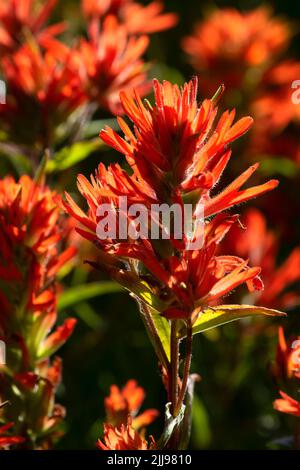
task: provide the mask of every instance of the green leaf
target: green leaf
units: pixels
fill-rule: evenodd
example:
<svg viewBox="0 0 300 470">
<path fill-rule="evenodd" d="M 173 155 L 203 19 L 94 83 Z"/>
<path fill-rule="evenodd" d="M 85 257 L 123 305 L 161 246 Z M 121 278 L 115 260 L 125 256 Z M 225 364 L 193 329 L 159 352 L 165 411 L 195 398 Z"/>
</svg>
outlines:
<svg viewBox="0 0 300 470">
<path fill-rule="evenodd" d="M 175 428 L 176 427 L 180 425 L 184 417 L 185 409 L 185 405 L 182 405 L 181 409 L 178 415 L 174 418 L 171 413 L 170 410 L 171 403 L 167 403 L 165 409 L 165 422 L 163 432 L 157 444 L 158 449 L 164 449 L 164 448 L 168 442 L 172 435 Z"/>
<path fill-rule="evenodd" d="M 65 147 L 56 153 L 55 154 L 52 160 L 48 161 L 47 166 L 47 172 L 49 173 L 62 171 L 67 169 L 73 166 L 83 160 L 87 158 L 91 153 L 100 148 L 103 144 L 99 138 L 89 141 L 77 142 L 71 146 Z"/>
<path fill-rule="evenodd" d="M 67 290 L 60 295 L 58 303 L 58 311 L 68 308 L 80 302 L 88 300 L 94 297 L 111 293 L 120 292 L 124 291 L 122 287 L 114 282 L 110 281 L 103 281 L 99 282 L 91 283 L 74 287 Z"/>
<path fill-rule="evenodd" d="M 295 162 L 290 159 L 283 156 L 278 156 L 274 157 L 267 155 L 259 157 L 261 161 L 259 171 L 267 176 L 280 175 L 287 177 L 296 177 L 299 173 L 299 167 Z"/>
<path fill-rule="evenodd" d="M 270 309 L 262 307 L 247 305 L 224 305 L 214 308 L 212 307 L 208 308 L 201 313 L 193 326 L 193 334 L 197 334 L 206 330 L 220 326 L 224 324 L 250 316 L 257 316 L 261 315 L 272 316 L 285 316 L 286 314 L 277 310 Z M 186 336 L 185 328 L 183 326 L 179 332 L 179 337 L 182 338 Z"/>
<path fill-rule="evenodd" d="M 205 449 L 210 445 L 212 437 L 212 433 L 208 414 L 206 409 L 203 403 L 198 396 L 194 396 L 193 404 L 192 419 L 192 443 L 194 448 L 201 449 Z"/>
<path fill-rule="evenodd" d="M 158 313 L 152 310 L 151 314 L 155 325 L 157 330 L 163 347 L 169 362 L 170 362 L 170 325 L 167 319 L 163 317 Z"/>
<path fill-rule="evenodd" d="M 118 123 L 116 118 L 109 118 L 111 119 L 107 119 L 97 120 L 91 121 L 85 124 L 83 131 L 83 134 L 84 138 L 89 138 L 93 137 L 98 136 L 101 130 L 107 126 L 111 127 L 112 129 L 117 130 L 119 129 Z"/>
</svg>

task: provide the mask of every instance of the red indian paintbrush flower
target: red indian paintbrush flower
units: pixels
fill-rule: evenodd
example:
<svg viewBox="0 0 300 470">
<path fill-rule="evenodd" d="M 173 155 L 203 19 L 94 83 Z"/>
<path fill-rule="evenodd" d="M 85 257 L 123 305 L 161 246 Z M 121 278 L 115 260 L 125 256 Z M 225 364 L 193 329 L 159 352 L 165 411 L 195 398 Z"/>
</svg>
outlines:
<svg viewBox="0 0 300 470">
<path fill-rule="evenodd" d="M 40 45 L 45 46 L 55 42 L 54 38 L 66 28 L 62 23 L 49 26 L 44 26 L 48 19 L 58 0 L 43 0 L 43 4 L 35 0 L 0 0 L 0 50 L 2 54 L 10 54 L 17 50 L 21 45 L 25 43 L 30 35 L 34 36 Z"/>
<path fill-rule="evenodd" d="M 267 225 L 266 220 L 262 213 L 256 209 L 249 209 L 241 219 L 244 229 L 237 225 L 234 226 L 231 231 L 231 236 L 226 239 L 223 245 L 224 251 L 230 251 L 240 257 L 249 259 L 251 264 L 261 266 L 262 273 L 264 281 L 264 290 L 254 295 L 255 302 L 265 307 L 271 307 L 275 305 L 280 309 L 290 308 L 298 304 L 300 300 L 299 296 L 296 291 L 290 290 L 291 286 L 300 279 L 300 248 L 295 248 L 281 266 L 276 267 L 276 262 L 278 251 L 278 239 L 272 231 L 267 229 Z"/>
<path fill-rule="evenodd" d="M 3 129 L 8 135 L 8 139 L 15 142 L 32 146 L 38 145 L 43 149 L 48 147 L 52 148 L 55 142 L 58 126 L 66 123 L 71 114 L 85 102 L 85 95 L 82 89 L 80 78 L 74 66 L 72 51 L 64 45 L 51 47 L 46 52 L 42 52 L 36 43 L 30 43 L 22 48 L 15 54 L 4 60 L 3 65 L 4 78 L 7 85 L 7 95 L 6 104 L 0 105 L 0 121 Z"/>
<path fill-rule="evenodd" d="M 104 435 L 103 442 L 99 439 L 97 443 L 98 449 L 103 450 L 147 450 L 155 448 L 155 445 L 153 439 L 150 445 L 147 442 L 138 432 L 133 429 L 132 424 L 132 420 L 133 419 L 129 418 L 127 423 L 115 427 L 109 424 L 104 424 Z"/>
<path fill-rule="evenodd" d="M 100 136 L 109 145 L 124 154 L 133 172 L 130 176 L 117 165 L 112 165 L 106 170 L 102 164 L 90 182 L 80 174 L 78 178 L 78 188 L 88 202 L 89 210 L 87 216 L 68 195 L 65 207 L 85 228 L 77 230 L 83 236 L 93 242 L 106 253 L 102 263 L 112 276 L 132 290 L 134 283 L 143 282 L 134 292 L 147 285 L 160 300 L 164 299 L 162 310 L 167 318 L 190 317 L 192 311 L 197 315 L 203 306 L 216 301 L 240 284 L 246 282 L 251 290 L 263 288 L 259 277 L 260 267 L 249 268 L 247 261 L 235 256 L 217 256 L 217 247 L 238 217 L 220 214 L 226 209 L 272 189 L 277 186 L 277 181 L 270 181 L 257 187 L 241 190 L 242 186 L 256 169 L 256 165 L 252 166 L 219 194 L 212 196 L 211 191 L 218 182 L 230 158 L 229 144 L 248 130 L 252 122 L 251 118 L 244 118 L 233 124 L 234 112 L 225 112 L 214 128 L 213 124 L 217 111 L 215 99 L 204 101 L 199 108 L 197 101 L 197 80 L 193 79 L 181 90 L 168 82 L 160 83 L 154 80 L 155 106 L 142 102 L 139 96 L 121 92 L 121 102 L 125 112 L 135 125 L 133 133 L 123 119 L 117 119 L 126 138 L 122 138 L 110 128 L 101 131 Z M 98 208 L 103 202 L 111 202 L 118 209 L 118 196 L 127 196 L 129 203 L 140 202 L 148 206 L 154 203 L 182 204 L 190 199 L 198 206 L 204 206 L 204 217 L 218 215 L 205 225 L 203 247 L 193 250 L 187 249 L 187 239 L 178 241 L 174 238 L 162 245 L 150 239 L 129 240 L 123 241 L 116 237 L 101 239 L 97 238 Z M 141 262 L 129 275 L 125 267 L 117 263 L 129 259 Z"/>
<path fill-rule="evenodd" d="M 143 388 L 137 385 L 136 380 L 129 380 L 121 390 L 116 385 L 112 385 L 110 389 L 110 395 L 106 398 L 104 402 L 106 413 L 106 422 L 111 425 L 117 427 L 121 424 L 127 424 L 128 416 L 132 416 L 132 428 L 137 430 L 150 424 L 156 419 L 159 413 L 156 409 L 149 409 L 138 415 L 138 412 L 145 398 L 145 392 Z"/>
<path fill-rule="evenodd" d="M 23 436 L 35 446 L 47 447 L 56 434 L 56 425 L 64 416 L 64 408 L 54 404 L 55 391 L 60 381 L 61 371 L 61 361 L 56 359 L 51 363 L 50 356 L 62 346 L 72 333 L 77 320 L 70 318 L 55 330 L 57 294 L 56 274 L 74 255 L 74 248 L 63 249 L 64 221 L 54 200 L 56 194 L 43 184 L 34 181 L 24 175 L 17 183 L 11 176 L 0 181 L 0 326 L 0 339 L 4 341 L 13 353 L 8 356 L 6 366 L 0 369 L 0 398 L 8 400 L 13 404 L 22 397 L 23 407 L 5 407 L 4 412 L 8 422 L 13 421 L 15 434 Z M 34 418 L 30 414 L 34 408 Z"/>
<path fill-rule="evenodd" d="M 95 102 L 101 107 L 109 110 L 115 114 L 120 113 L 121 109 L 119 97 L 120 90 L 128 90 L 134 87 L 138 89 L 140 93 L 144 95 L 149 89 L 146 72 L 145 64 L 141 58 L 148 46 L 149 40 L 147 36 L 142 36 L 138 38 L 128 37 L 126 29 L 123 25 L 120 25 L 114 16 L 108 16 L 104 21 L 101 30 L 96 30 L 91 32 L 89 41 L 83 40 L 80 45 L 77 56 L 78 65 L 81 72 L 86 92 L 90 99 Z"/>
<path fill-rule="evenodd" d="M 280 390 L 280 394 L 282 398 L 276 399 L 274 402 L 274 408 L 278 411 L 298 417 L 300 417 L 300 402 L 281 391 Z"/>
<path fill-rule="evenodd" d="M 197 25 L 193 34 L 183 40 L 183 48 L 190 57 L 193 65 L 197 71 L 201 72 L 202 83 L 207 93 L 211 93 L 216 86 L 221 81 L 230 88 L 234 87 L 241 88 L 246 77 L 246 73 L 249 68 L 264 66 L 276 55 L 282 52 L 286 47 L 290 37 L 289 27 L 282 19 L 272 18 L 270 11 L 264 7 L 261 7 L 249 12 L 241 12 L 232 8 L 226 8 L 217 10 L 205 21 Z"/>
<path fill-rule="evenodd" d="M 210 193 L 219 180 L 230 159 L 231 153 L 228 147 L 232 142 L 247 132 L 253 121 L 251 117 L 245 117 L 233 124 L 235 112 L 224 112 L 216 125 L 213 124 L 217 113 L 216 99 L 205 100 L 199 108 L 197 101 L 197 79 L 195 78 L 181 88 L 166 81 L 161 84 L 155 79 L 153 83 L 155 98 L 155 106 L 143 103 L 136 92 L 134 98 L 130 93 L 121 92 L 120 97 L 124 112 L 135 125 L 133 133 L 122 118 L 117 119 L 126 139 L 122 139 L 113 129 L 107 128 L 101 131 L 100 136 L 105 143 L 124 155 L 134 172 L 133 181 L 144 182 L 154 191 L 156 200 L 162 202 L 170 202 L 175 196 L 191 193 L 199 193 L 201 202 L 205 205 L 205 216 L 210 216 L 272 189 L 278 185 L 277 181 L 272 180 L 265 184 L 245 190 L 240 190 L 257 168 L 257 164 L 252 166 L 216 196 L 212 197 Z"/>
<path fill-rule="evenodd" d="M 159 1 L 152 1 L 149 5 L 145 6 L 130 0 L 82 0 L 82 6 L 84 14 L 93 21 L 97 20 L 110 14 L 115 15 L 118 19 L 126 28 L 129 34 L 147 34 L 168 29 L 176 25 L 178 19 L 176 14 L 171 13 L 163 14 L 164 4 Z"/>
</svg>

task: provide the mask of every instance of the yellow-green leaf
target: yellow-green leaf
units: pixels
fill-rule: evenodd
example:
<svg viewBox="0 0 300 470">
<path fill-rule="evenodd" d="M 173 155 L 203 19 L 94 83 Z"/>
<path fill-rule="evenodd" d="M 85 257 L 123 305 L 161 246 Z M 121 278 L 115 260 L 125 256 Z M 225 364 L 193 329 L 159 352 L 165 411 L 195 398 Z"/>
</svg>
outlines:
<svg viewBox="0 0 300 470">
<path fill-rule="evenodd" d="M 193 335 L 209 329 L 217 327 L 230 322 L 251 316 L 257 316 L 262 315 L 275 317 L 278 316 L 285 316 L 286 314 L 280 311 L 263 307 L 247 305 L 224 305 L 213 308 L 213 307 L 208 308 L 202 312 L 196 321 L 193 326 Z M 185 328 L 184 327 L 178 332 L 181 338 L 186 336 Z"/>
</svg>

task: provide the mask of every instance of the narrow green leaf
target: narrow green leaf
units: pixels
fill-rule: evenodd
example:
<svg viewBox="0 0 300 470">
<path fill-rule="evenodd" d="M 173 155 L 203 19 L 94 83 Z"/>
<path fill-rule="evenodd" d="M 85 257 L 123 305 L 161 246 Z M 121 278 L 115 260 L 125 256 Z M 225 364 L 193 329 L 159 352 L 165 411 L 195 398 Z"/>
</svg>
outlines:
<svg viewBox="0 0 300 470">
<path fill-rule="evenodd" d="M 103 281 L 99 282 L 91 283 L 74 287 L 67 290 L 60 295 L 58 303 L 58 311 L 68 308 L 80 302 L 85 301 L 98 296 L 118 292 L 124 291 L 122 287 L 114 282 L 110 281 Z"/>
<path fill-rule="evenodd" d="M 81 161 L 85 159 L 94 151 L 100 148 L 103 144 L 99 137 L 93 140 L 87 141 L 77 142 L 71 146 L 65 147 L 55 154 L 52 160 L 48 161 L 47 166 L 47 173 L 56 172 L 65 170 L 73 166 Z"/>
<path fill-rule="evenodd" d="M 158 313 L 152 310 L 151 314 L 155 325 L 165 352 L 168 359 L 170 362 L 170 325 L 167 319 L 163 317 Z"/>
<path fill-rule="evenodd" d="M 224 324 L 250 316 L 256 316 L 260 315 L 271 316 L 285 316 L 286 314 L 277 310 L 270 309 L 262 307 L 247 305 L 224 305 L 214 308 L 212 307 L 208 308 L 201 313 L 193 326 L 193 334 L 197 334 L 206 330 L 220 326 Z M 184 326 L 179 332 L 179 337 L 182 338 L 186 336 Z"/>
</svg>

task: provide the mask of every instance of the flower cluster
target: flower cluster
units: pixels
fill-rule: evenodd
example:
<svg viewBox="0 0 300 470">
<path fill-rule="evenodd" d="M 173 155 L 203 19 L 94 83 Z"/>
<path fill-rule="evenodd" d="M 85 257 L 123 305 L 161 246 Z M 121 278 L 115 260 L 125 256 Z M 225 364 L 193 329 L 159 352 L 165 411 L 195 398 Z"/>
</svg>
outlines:
<svg viewBox="0 0 300 470">
<path fill-rule="evenodd" d="M 0 50 L 1 56 L 10 54 L 19 49 L 20 45 L 24 44 L 28 38 L 35 37 L 40 46 L 47 46 L 56 42 L 55 37 L 65 30 L 65 25 L 61 23 L 48 26 L 46 24 L 58 0 L 46 0 L 43 5 L 39 5 L 40 2 L 36 0 L 0 0 Z"/>
<path fill-rule="evenodd" d="M 7 423 L 14 422 L 14 431 L 25 439 L 27 447 L 34 446 L 48 447 L 57 433 L 57 425 L 64 416 L 64 409 L 54 402 L 55 392 L 61 378 L 61 361 L 58 357 L 50 361 L 50 356 L 58 350 L 70 336 L 76 323 L 75 319 L 69 318 L 62 325 L 55 328 L 56 319 L 57 289 L 56 274 L 74 255 L 74 248 L 63 249 L 63 240 L 64 220 L 54 200 L 55 194 L 43 184 L 32 180 L 26 175 L 16 182 L 12 177 L 7 177 L 0 181 L 0 222 L 2 227 L 0 237 L 0 338 L 7 346 L 7 357 L 6 364 L 0 368 L 0 398 L 11 402 L 14 406 L 8 406 L 3 409 L 4 418 Z"/>
<path fill-rule="evenodd" d="M 104 443 L 99 438 L 97 446 L 100 450 L 146 450 L 150 447 L 144 437 L 144 428 L 153 422 L 159 414 L 157 410 L 153 409 L 149 409 L 138 415 L 138 412 L 145 398 L 145 392 L 143 388 L 137 385 L 136 380 L 130 380 L 121 390 L 116 385 L 112 385 L 110 391 L 110 395 L 105 399 L 104 404 L 106 412 L 106 422 L 104 425 Z M 153 438 L 151 438 L 151 449 L 155 444 Z"/>
<path fill-rule="evenodd" d="M 161 84 L 154 80 L 155 106 L 143 103 L 136 92 L 133 98 L 130 93 L 121 92 L 121 101 L 124 111 L 134 124 L 135 130 L 133 134 L 123 119 L 119 118 L 119 124 L 126 137 L 126 141 L 110 128 L 101 131 L 100 136 L 108 144 L 124 155 L 133 172 L 130 176 L 116 164 L 106 169 L 101 165 L 90 183 L 82 174 L 78 178 L 78 188 L 88 202 L 89 210 L 87 216 L 68 195 L 65 207 L 85 228 L 78 230 L 84 237 L 92 241 L 108 254 L 109 272 L 120 280 L 122 276 L 116 265 L 116 256 L 120 260 L 137 260 L 139 264 L 129 264 L 130 275 L 123 274 L 125 284 L 130 282 L 129 277 L 145 275 L 145 282 L 152 294 L 151 303 L 156 296 L 157 303 L 162 305 L 163 314 L 168 318 L 197 318 L 202 308 L 211 302 L 219 299 L 238 285 L 246 282 L 251 290 L 262 288 L 259 267 L 249 268 L 247 261 L 235 256 L 216 256 L 217 246 L 236 221 L 238 216 L 221 213 L 233 206 L 272 189 L 277 186 L 277 181 L 270 181 L 256 187 L 241 189 L 256 169 L 253 165 L 217 195 L 211 194 L 230 158 L 229 144 L 246 132 L 252 124 L 252 118 L 245 117 L 233 124 L 234 112 L 225 112 L 213 128 L 213 123 L 216 117 L 217 107 L 214 100 L 205 100 L 199 108 L 197 102 L 197 79 L 185 85 L 182 90 L 168 82 Z M 96 233 L 97 221 L 97 209 L 103 202 L 110 201 L 117 205 L 120 195 L 127 196 L 129 203 L 141 202 L 148 206 L 153 203 L 181 204 L 190 199 L 195 202 L 195 212 L 203 204 L 206 221 L 203 248 L 196 250 L 187 250 L 188 240 L 179 241 L 174 238 L 167 242 L 157 243 L 152 240 L 99 240 Z M 211 216 L 216 216 L 210 221 L 206 220 Z"/>
<path fill-rule="evenodd" d="M 85 15 L 92 21 L 94 25 L 105 18 L 109 15 L 114 15 L 124 26 L 129 34 L 147 34 L 168 29 L 174 26 L 177 22 L 177 15 L 172 13 L 163 13 L 164 6 L 162 2 L 158 1 L 152 1 L 149 5 L 145 6 L 131 0 L 82 0 L 82 8 Z"/>
<path fill-rule="evenodd" d="M 281 398 L 279 398 L 274 401 L 274 408 L 281 412 L 300 417 L 299 381 L 300 377 L 300 337 L 297 339 L 290 339 L 288 343 L 285 338 L 283 329 L 280 326 L 279 331 L 279 341 L 278 343 L 276 360 L 272 371 L 280 389 Z M 282 391 L 281 391 L 283 387 L 288 393 Z M 298 395 L 298 399 L 292 397 Z"/>
<path fill-rule="evenodd" d="M 40 153 L 46 148 L 53 148 L 60 125 L 67 126 L 68 118 L 85 102 L 85 97 L 80 79 L 74 67 L 71 50 L 66 46 L 61 45 L 49 48 L 45 53 L 34 42 L 24 46 L 13 55 L 3 61 L 2 65 L 4 77 L 8 90 L 6 103 L 0 106 L 0 115 L 1 125 L 6 134 L 9 141 L 25 145 L 32 149 L 37 149 Z"/>
</svg>

